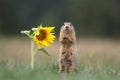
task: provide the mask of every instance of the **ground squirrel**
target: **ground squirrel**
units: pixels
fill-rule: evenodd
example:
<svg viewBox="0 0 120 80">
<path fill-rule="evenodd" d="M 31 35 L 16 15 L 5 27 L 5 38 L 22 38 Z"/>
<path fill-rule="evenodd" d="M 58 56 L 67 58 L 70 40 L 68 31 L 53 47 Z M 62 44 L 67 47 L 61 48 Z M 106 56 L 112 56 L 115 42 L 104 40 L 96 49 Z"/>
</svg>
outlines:
<svg viewBox="0 0 120 80">
<path fill-rule="evenodd" d="M 61 28 L 59 39 L 59 41 L 61 44 L 60 52 L 59 59 L 59 70 L 61 74 L 63 72 L 68 73 L 72 73 L 76 72 L 77 68 L 76 53 L 77 55 L 76 50 L 75 44 L 76 40 L 75 31 L 73 26 L 72 23 L 68 22 L 64 22 L 64 24 Z"/>
</svg>

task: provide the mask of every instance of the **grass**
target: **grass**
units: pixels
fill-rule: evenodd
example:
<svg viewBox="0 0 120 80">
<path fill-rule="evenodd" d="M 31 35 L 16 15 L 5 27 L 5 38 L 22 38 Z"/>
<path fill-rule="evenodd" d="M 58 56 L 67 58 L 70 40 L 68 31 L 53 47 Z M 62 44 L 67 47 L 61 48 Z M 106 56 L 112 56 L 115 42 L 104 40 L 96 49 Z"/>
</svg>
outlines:
<svg viewBox="0 0 120 80">
<path fill-rule="evenodd" d="M 52 55 L 50 57 L 43 54 L 39 52 L 37 52 L 37 54 L 35 57 L 35 68 L 32 70 L 31 71 L 30 64 L 30 40 L 23 37 L 17 38 L 19 37 L 0 37 L 0 80 L 119 80 L 120 78 L 120 40 L 112 39 L 83 39 L 85 38 L 80 39 L 77 41 L 78 55 L 78 70 L 77 74 L 70 75 L 64 74 L 62 75 L 58 73 L 58 61 L 59 49 L 60 47 L 58 41 L 56 40 L 54 44 L 50 45 L 52 46 L 48 48 L 45 48 L 50 52 L 48 53 Z"/>
<path fill-rule="evenodd" d="M 0 65 L 0 80 L 119 80 L 120 76 L 120 66 L 110 65 L 111 66 L 102 67 L 98 68 L 93 66 L 87 65 L 80 65 L 78 69 L 78 72 L 75 74 L 67 75 L 69 74 L 59 74 L 58 71 L 58 64 L 59 63 L 55 62 L 51 64 L 42 65 L 40 64 L 41 65 L 36 65 L 34 69 L 32 71 L 29 65 L 21 64 L 17 64 L 17 63 L 11 66 L 11 65 L 8 66 L 7 62 L 1 62 Z"/>
</svg>

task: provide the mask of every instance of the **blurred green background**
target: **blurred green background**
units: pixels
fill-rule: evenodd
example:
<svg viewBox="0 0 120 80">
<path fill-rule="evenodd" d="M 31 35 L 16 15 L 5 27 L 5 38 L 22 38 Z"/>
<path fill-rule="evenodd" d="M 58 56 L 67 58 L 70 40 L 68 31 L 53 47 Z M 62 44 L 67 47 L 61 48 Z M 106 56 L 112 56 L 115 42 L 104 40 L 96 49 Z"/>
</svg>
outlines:
<svg viewBox="0 0 120 80">
<path fill-rule="evenodd" d="M 78 34 L 82 36 L 90 36 L 115 37 L 120 37 L 119 35 L 120 33 L 120 0 L 0 0 L 0 34 L 3 35 L 16 35 L 20 34 L 20 31 L 23 30 L 27 29 L 27 30 L 37 26 L 40 24 L 42 24 L 48 26 L 56 26 L 56 31 L 59 32 L 59 30 L 64 21 L 68 21 L 72 22 L 75 27 L 77 34 Z"/>
<path fill-rule="evenodd" d="M 0 0 L 0 80 L 56 80 L 110 80 L 119 80 L 120 78 L 120 22 L 120 0 Z M 21 29 L 22 30 L 29 30 L 33 27 L 37 27 L 38 25 L 43 24 L 43 26 L 55 26 L 57 38 L 59 33 L 60 28 L 63 24 L 63 23 L 67 21 L 72 22 L 76 30 L 77 38 L 76 47 L 78 55 L 78 74 L 74 75 L 67 75 L 63 76 L 58 74 L 58 68 L 59 70 L 58 64 L 60 44 L 59 45 L 58 38 L 52 45 L 51 43 L 51 47 L 46 48 L 46 49 L 49 53 L 52 56 L 46 56 L 46 55 L 42 53 L 37 51 L 37 55 L 35 57 L 35 66 L 34 70 L 30 70 L 30 63 L 31 59 L 30 48 L 31 48 L 30 44 L 30 40 L 26 35 L 20 34 Z"/>
</svg>

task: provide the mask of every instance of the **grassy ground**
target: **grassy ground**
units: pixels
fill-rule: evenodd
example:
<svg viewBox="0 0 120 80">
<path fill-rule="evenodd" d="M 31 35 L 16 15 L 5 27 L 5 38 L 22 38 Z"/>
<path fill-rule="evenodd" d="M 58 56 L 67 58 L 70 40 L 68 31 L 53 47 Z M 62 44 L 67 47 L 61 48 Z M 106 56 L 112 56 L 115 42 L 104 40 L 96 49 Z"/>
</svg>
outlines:
<svg viewBox="0 0 120 80">
<path fill-rule="evenodd" d="M 77 74 L 68 75 L 66 74 L 61 74 L 61 76 L 58 72 L 58 67 L 57 63 L 55 63 L 44 65 L 39 65 L 35 66 L 35 67 L 32 71 L 29 66 L 25 65 L 18 64 L 14 64 L 14 66 L 10 66 L 12 67 L 6 65 L 5 63 L 1 63 L 0 66 L 0 80 L 119 80 L 120 76 L 120 67 L 115 65 L 109 65 L 111 66 L 97 68 L 93 66 L 85 65 L 83 65 L 79 66 Z"/>
<path fill-rule="evenodd" d="M 58 41 L 56 40 L 54 44 L 50 45 L 52 46 L 48 48 L 47 49 L 51 55 L 50 57 L 43 54 L 39 52 L 37 52 L 37 54 L 35 57 L 35 67 L 32 71 L 30 68 L 30 40 L 23 37 L 20 38 L 16 37 L 0 37 L 0 80 L 119 80 L 120 76 L 120 40 L 118 39 L 108 39 L 88 38 L 84 38 L 77 40 L 78 57 L 78 61 L 79 65 L 78 66 L 78 70 L 77 74 L 69 75 L 65 74 L 61 75 L 58 73 L 58 61 L 59 49 L 60 47 Z"/>
</svg>

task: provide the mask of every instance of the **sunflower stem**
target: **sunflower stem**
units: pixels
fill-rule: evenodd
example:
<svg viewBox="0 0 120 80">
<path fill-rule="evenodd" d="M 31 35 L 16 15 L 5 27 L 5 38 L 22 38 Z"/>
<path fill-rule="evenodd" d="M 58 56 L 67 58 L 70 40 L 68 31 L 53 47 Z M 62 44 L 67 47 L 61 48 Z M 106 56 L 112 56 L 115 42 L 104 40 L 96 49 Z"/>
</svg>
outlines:
<svg viewBox="0 0 120 80">
<path fill-rule="evenodd" d="M 35 68 L 34 67 L 34 57 L 35 53 L 34 48 L 34 43 L 31 39 L 31 69 Z"/>
</svg>

